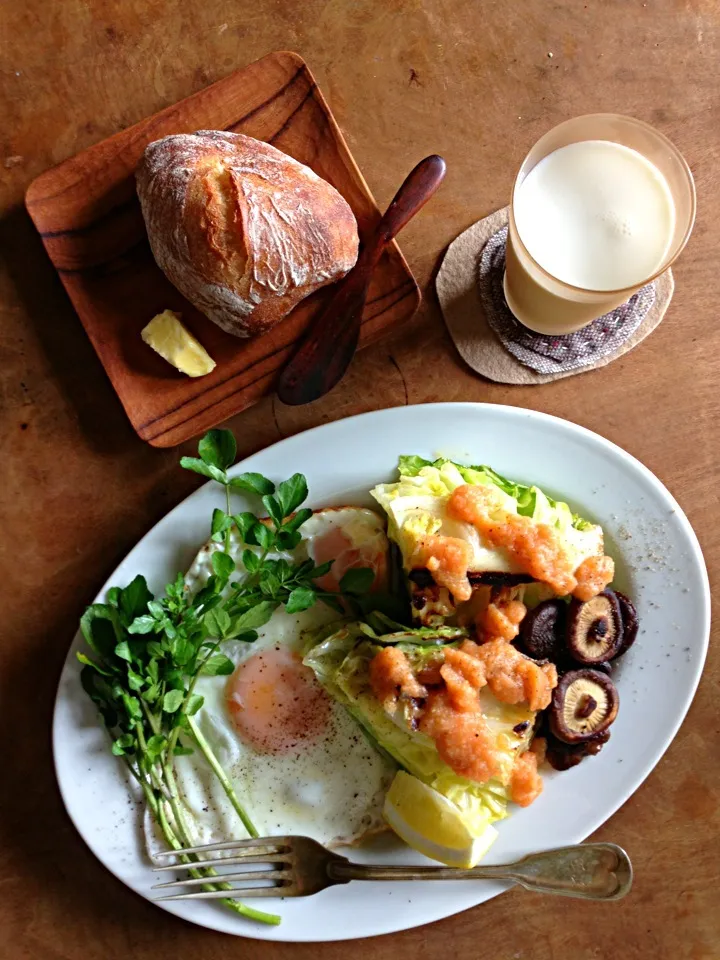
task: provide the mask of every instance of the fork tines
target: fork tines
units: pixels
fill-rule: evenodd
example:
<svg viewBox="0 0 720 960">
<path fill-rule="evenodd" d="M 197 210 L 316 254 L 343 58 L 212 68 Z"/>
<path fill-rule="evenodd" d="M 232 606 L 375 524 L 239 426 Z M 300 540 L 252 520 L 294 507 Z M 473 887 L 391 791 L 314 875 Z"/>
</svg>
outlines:
<svg viewBox="0 0 720 960">
<path fill-rule="evenodd" d="M 235 887 L 231 889 L 191 892 L 156 898 L 160 900 L 229 898 L 238 895 L 244 898 L 283 896 L 283 887 L 292 883 L 293 873 L 290 861 L 291 848 L 285 837 L 260 838 L 237 841 L 224 841 L 206 845 L 159 852 L 155 857 L 192 857 L 188 861 L 154 867 L 158 871 L 177 871 L 259 863 L 278 866 L 274 869 L 246 870 L 234 873 L 218 872 L 217 876 L 189 878 L 153 885 L 152 889 L 174 889 L 215 884 L 241 883 L 252 885 Z M 233 855 L 209 857 L 205 855 L 230 851 Z M 261 881 L 273 883 L 262 886 L 252 886 Z"/>
</svg>

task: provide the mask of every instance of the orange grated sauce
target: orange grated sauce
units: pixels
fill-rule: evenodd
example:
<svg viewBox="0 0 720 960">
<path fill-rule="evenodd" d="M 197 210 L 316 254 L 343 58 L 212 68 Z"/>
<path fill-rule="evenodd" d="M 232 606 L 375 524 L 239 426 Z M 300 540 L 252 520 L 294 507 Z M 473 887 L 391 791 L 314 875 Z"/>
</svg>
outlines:
<svg viewBox="0 0 720 960">
<path fill-rule="evenodd" d="M 509 784 L 511 799 L 520 806 L 527 807 L 539 796 L 543 788 L 543 782 L 538 770 L 538 755 L 529 749 L 517 759 L 514 765 Z"/>
<path fill-rule="evenodd" d="M 472 549 L 469 543 L 458 538 L 438 535 L 428 535 L 417 546 L 411 558 L 411 567 L 426 567 L 432 574 L 437 585 L 448 589 L 456 601 L 461 602 L 470 599 L 472 590 L 467 574 L 469 565 L 472 559 Z"/>
<path fill-rule="evenodd" d="M 580 564 L 575 573 L 577 584 L 572 594 L 581 601 L 588 601 L 603 591 L 614 578 L 615 571 L 613 560 L 607 556 L 594 556 L 588 558 Z"/>
</svg>

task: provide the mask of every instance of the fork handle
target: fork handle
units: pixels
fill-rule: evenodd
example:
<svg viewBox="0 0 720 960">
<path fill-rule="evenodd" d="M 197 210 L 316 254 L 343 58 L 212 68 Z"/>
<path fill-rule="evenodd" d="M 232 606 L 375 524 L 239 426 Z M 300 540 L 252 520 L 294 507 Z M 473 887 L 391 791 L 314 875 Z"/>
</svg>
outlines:
<svg viewBox="0 0 720 960">
<path fill-rule="evenodd" d="M 492 879 L 513 882 L 535 891 L 588 899 L 617 900 L 629 891 L 632 878 L 632 870 L 628 856 L 622 848 L 608 843 L 575 845 L 532 855 L 510 864 L 494 866 L 482 866 L 464 870 L 446 867 L 365 865 L 344 861 L 332 862 L 328 867 L 329 875 L 337 881 L 346 882 L 353 880 L 409 881 L 424 880 L 463 880 Z"/>
</svg>

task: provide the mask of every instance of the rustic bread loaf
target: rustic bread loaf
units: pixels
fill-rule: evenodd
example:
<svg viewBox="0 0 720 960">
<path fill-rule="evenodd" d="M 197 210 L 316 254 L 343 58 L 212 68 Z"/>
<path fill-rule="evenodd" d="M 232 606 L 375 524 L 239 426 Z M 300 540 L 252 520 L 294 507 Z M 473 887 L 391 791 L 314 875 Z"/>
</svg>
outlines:
<svg viewBox="0 0 720 960">
<path fill-rule="evenodd" d="M 195 306 L 228 333 L 247 338 L 265 332 L 287 315 L 300 300 L 319 288 L 344 276 L 357 260 L 358 242 L 357 224 L 351 209 L 337 191 L 308 168 L 270 145 L 243 135 L 216 131 L 168 136 L 148 145 L 136 173 L 138 193 L 154 258 L 172 283 Z"/>
</svg>

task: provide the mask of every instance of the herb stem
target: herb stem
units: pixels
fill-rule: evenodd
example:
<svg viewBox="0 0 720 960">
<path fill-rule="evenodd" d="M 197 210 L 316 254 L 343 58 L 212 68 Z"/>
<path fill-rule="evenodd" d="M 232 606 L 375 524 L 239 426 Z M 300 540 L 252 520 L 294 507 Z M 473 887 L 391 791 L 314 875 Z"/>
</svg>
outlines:
<svg viewBox="0 0 720 960">
<path fill-rule="evenodd" d="M 168 819 L 163 804 L 158 804 L 158 820 L 168 845 L 174 850 L 181 850 L 184 844 L 179 840 Z M 198 879 L 202 878 L 207 874 L 215 874 L 210 868 L 191 868 L 188 872 L 194 878 Z M 207 892 L 212 892 L 219 888 L 224 888 L 229 885 L 208 883 L 202 885 L 201 889 Z M 192 855 L 179 854 L 179 859 L 184 863 L 189 864 L 197 861 L 197 858 L 193 859 Z"/>
<path fill-rule="evenodd" d="M 213 644 L 209 646 L 205 655 L 201 662 L 197 666 L 189 684 L 186 694 L 180 708 L 181 714 L 186 710 L 188 702 L 194 691 L 198 679 L 207 662 L 210 658 L 218 649 L 222 641 L 222 637 Z"/>
<path fill-rule="evenodd" d="M 141 722 L 136 720 L 135 726 L 135 730 L 139 745 L 142 752 L 142 765 L 146 770 L 150 778 L 153 787 L 169 799 L 169 795 L 166 787 L 163 783 L 160 775 L 158 772 L 159 767 L 155 762 L 151 760 L 147 752 L 147 744 Z"/>
<path fill-rule="evenodd" d="M 223 640 L 219 640 L 209 647 L 203 659 L 196 667 L 195 673 L 192 676 L 183 700 L 177 715 L 183 715 L 187 707 L 189 700 L 193 693 L 198 679 L 205 665 L 209 659 L 218 649 Z M 169 755 L 173 757 L 174 751 L 181 729 L 179 725 L 173 729 L 167 750 Z M 186 715 L 186 720 L 191 719 Z"/>
<path fill-rule="evenodd" d="M 191 833 L 186 820 L 185 815 L 180 803 L 177 787 L 170 764 L 166 759 L 163 765 L 163 771 L 170 794 L 169 802 L 178 831 L 182 840 L 186 846 L 191 846 L 195 844 L 196 839 Z"/>
<path fill-rule="evenodd" d="M 250 837 L 257 838 L 259 833 L 242 806 L 228 778 L 207 741 L 192 717 L 188 717 L 188 723 L 194 739 L 217 777 L 226 795 L 242 822 Z"/>
<path fill-rule="evenodd" d="M 141 700 L 141 705 L 147 721 L 153 732 L 156 735 L 160 733 L 160 726 L 157 719 L 149 708 L 145 700 Z"/>
<path fill-rule="evenodd" d="M 272 925 L 279 925 L 282 919 L 277 915 L 257 910 L 233 898 L 222 898 L 220 902 L 237 913 L 249 919 Z M 197 863 L 198 867 L 192 867 L 187 870 L 190 876 L 197 879 L 202 879 L 219 876 L 215 868 L 202 866 L 196 855 L 178 854 L 179 858 L 184 864 Z M 169 823 L 162 802 L 158 807 L 158 820 L 168 845 L 174 850 L 179 850 L 183 846 Z M 201 885 L 201 889 L 207 892 L 222 890 L 231 891 L 235 889 L 228 883 L 219 881 L 215 883 L 209 882 Z M 173 817 L 178 816 L 173 808 Z M 185 839 L 186 845 L 189 840 Z"/>
<path fill-rule="evenodd" d="M 226 506 L 226 513 L 228 517 L 231 515 L 231 501 L 229 484 L 225 484 Z M 230 546 L 230 536 L 232 525 L 231 523 L 226 529 L 224 543 L 225 553 L 229 554 Z"/>
<path fill-rule="evenodd" d="M 140 768 L 136 769 L 127 755 L 123 755 L 123 759 L 130 773 L 140 786 L 151 809 L 156 816 L 157 814 L 157 800 L 153 792 L 151 785 L 141 775 Z"/>
<path fill-rule="evenodd" d="M 269 552 L 276 547 L 277 541 L 278 528 L 273 520 L 269 517 L 273 530 L 272 539 L 268 545 L 263 549 L 259 559 L 258 566 L 255 572 L 248 577 L 243 583 L 243 587 L 245 591 L 254 586 L 258 583 L 264 564 L 267 559 Z"/>
</svg>

